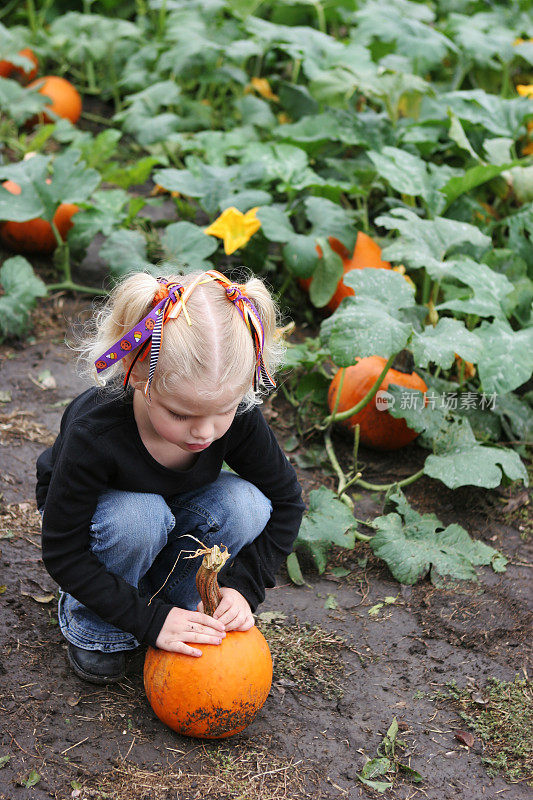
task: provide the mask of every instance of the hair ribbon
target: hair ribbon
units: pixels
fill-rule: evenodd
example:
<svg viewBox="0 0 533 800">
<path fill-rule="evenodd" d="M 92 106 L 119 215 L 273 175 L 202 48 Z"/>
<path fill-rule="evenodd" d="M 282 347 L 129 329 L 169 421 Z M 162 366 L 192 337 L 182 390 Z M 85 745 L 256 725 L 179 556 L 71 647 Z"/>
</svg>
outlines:
<svg viewBox="0 0 533 800">
<path fill-rule="evenodd" d="M 252 337 L 256 354 L 256 367 L 254 373 L 254 387 L 256 391 L 261 381 L 268 390 L 275 388 L 276 384 L 266 368 L 263 358 L 264 339 L 265 335 L 261 319 L 254 304 L 242 290 L 241 286 L 233 283 L 221 273 L 215 270 L 210 270 L 198 275 L 186 288 L 176 282 L 167 282 L 161 278 L 157 278 L 161 286 L 154 296 L 155 304 L 151 311 L 136 325 L 95 361 L 97 373 L 102 372 L 127 355 L 132 349 L 139 348 L 125 376 L 124 385 L 127 385 L 133 367 L 139 358 L 145 359 L 151 339 L 149 374 L 143 392 L 150 397 L 150 390 L 162 343 L 164 324 L 168 319 L 175 319 L 183 312 L 188 325 L 193 325 L 185 304 L 197 286 L 210 282 L 215 281 L 224 287 L 228 298 L 238 310 Z"/>
</svg>

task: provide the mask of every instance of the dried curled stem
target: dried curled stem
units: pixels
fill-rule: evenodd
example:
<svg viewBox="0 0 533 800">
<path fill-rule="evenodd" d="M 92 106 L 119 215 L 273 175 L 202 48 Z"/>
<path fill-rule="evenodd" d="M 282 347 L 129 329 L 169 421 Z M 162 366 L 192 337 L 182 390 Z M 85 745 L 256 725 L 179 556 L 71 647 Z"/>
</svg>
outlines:
<svg viewBox="0 0 533 800">
<path fill-rule="evenodd" d="M 225 545 L 215 545 L 210 549 L 200 540 L 190 534 L 184 534 L 189 538 L 191 538 L 202 546 L 195 551 L 180 551 L 173 565 L 164 582 L 156 592 L 149 598 L 148 605 L 150 605 L 153 599 L 160 593 L 167 583 L 173 572 L 180 558 L 185 553 L 189 553 L 183 557 L 186 559 L 196 558 L 202 554 L 204 557 L 196 577 L 196 583 L 205 609 L 206 603 L 203 595 L 198 585 L 198 575 L 202 569 L 206 576 L 205 581 L 212 584 L 214 579 L 214 586 L 210 588 L 209 593 L 219 597 L 212 611 L 216 608 L 221 599 L 221 595 L 216 575 L 230 557 L 230 553 Z M 213 613 L 206 611 L 212 617 Z"/>
<path fill-rule="evenodd" d="M 217 575 L 229 558 L 230 554 L 226 546 L 222 545 L 220 547 L 215 545 L 211 548 L 203 547 L 195 552 L 194 556 L 205 555 L 196 575 L 196 585 L 202 601 L 205 613 L 212 617 L 222 598 L 220 588 L 218 584 Z"/>
</svg>

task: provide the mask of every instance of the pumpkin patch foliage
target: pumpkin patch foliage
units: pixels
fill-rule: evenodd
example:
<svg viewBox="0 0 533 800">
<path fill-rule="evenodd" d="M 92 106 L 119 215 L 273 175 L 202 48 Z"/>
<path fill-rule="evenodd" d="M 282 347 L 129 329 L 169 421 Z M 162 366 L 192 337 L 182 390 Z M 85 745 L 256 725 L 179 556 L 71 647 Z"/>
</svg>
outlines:
<svg viewBox="0 0 533 800">
<path fill-rule="evenodd" d="M 457 0 L 452 3 L 381 0 L 248 4 L 231 1 L 148 2 L 96 4 L 102 13 L 58 10 L 65 4 L 10 5 L 0 20 L 0 237 L 7 256 L 0 270 L 0 336 L 4 339 L 26 334 L 37 299 L 57 290 L 103 294 L 104 287 L 78 283 L 73 277 L 91 247 L 110 271 L 105 286 L 132 270 L 160 271 L 243 267 L 264 276 L 304 334 L 288 344 L 281 391 L 294 409 L 297 439 L 321 450 L 314 463 L 330 460 L 338 487 L 314 491 L 298 542 L 322 572 L 332 544 L 353 548 L 356 527 L 351 490 L 387 491 L 391 486 L 369 483 L 358 467 L 359 445 L 394 451 L 414 439 L 426 452 L 421 470 L 398 481 L 399 489 L 426 475 L 453 489 L 463 486 L 493 488 L 529 478 L 525 463 L 533 432 L 533 398 L 528 382 L 533 371 L 533 22 L 527 0 L 510 4 Z M 370 546 L 402 582 L 439 574 L 472 578 L 482 553 L 461 528 L 419 518 L 415 544 L 403 498 L 400 511 L 380 517 Z M 353 464 L 341 468 L 332 433 L 339 422 L 353 431 Z M 351 389 L 350 376 L 371 358 L 380 365 L 368 386 Z M 412 356 L 411 382 L 398 379 L 395 361 L 404 350 Z"/>
</svg>

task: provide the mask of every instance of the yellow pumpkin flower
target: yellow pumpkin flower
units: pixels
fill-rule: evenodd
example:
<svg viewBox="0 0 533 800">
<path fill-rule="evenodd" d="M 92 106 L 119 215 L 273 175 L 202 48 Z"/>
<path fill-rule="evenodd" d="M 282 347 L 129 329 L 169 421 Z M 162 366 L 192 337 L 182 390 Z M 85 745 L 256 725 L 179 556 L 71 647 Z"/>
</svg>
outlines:
<svg viewBox="0 0 533 800">
<path fill-rule="evenodd" d="M 516 86 L 517 93 L 523 97 L 527 97 L 533 99 L 533 84 L 526 85 L 520 84 Z M 528 144 L 522 151 L 522 155 L 527 155 L 531 154 L 532 150 L 531 151 L 532 145 Z M 533 121 L 529 121 L 527 124 L 527 129 L 530 134 L 533 130 Z"/>
<path fill-rule="evenodd" d="M 277 102 L 279 101 L 279 97 L 273 92 L 267 78 L 252 77 L 249 86 L 247 88 L 248 92 L 254 90 L 265 99 Z"/>
<path fill-rule="evenodd" d="M 229 207 L 207 228 L 204 231 L 205 234 L 214 236 L 223 239 L 224 243 L 224 250 L 227 255 L 231 254 L 241 247 L 247 244 L 250 239 L 261 227 L 261 221 L 257 219 L 256 214 L 258 207 L 253 208 L 244 214 L 234 207 Z"/>
<path fill-rule="evenodd" d="M 280 112 L 277 116 L 277 117 L 279 124 L 289 124 L 291 121 L 291 117 L 290 119 L 289 115 L 284 112 Z"/>
</svg>

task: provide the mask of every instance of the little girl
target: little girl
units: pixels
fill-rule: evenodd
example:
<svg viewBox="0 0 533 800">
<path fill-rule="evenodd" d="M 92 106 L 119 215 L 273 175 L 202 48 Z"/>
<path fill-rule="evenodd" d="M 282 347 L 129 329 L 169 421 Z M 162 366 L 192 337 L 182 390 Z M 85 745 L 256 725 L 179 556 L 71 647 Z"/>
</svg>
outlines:
<svg viewBox="0 0 533 800">
<path fill-rule="evenodd" d="M 147 273 L 135 273 L 118 284 L 95 319 L 93 334 L 83 343 L 82 356 L 92 369 L 116 379 L 82 393 L 66 408 L 56 442 L 37 461 L 37 504 L 43 515 L 42 542 L 44 565 L 60 586 L 59 625 L 68 643 L 69 662 L 77 675 L 96 684 L 121 680 L 125 670 L 125 653 L 142 643 L 197 657 L 202 654 L 194 643 L 220 644 L 227 631 L 248 629 L 254 625 L 252 613 L 265 596 L 265 587 L 275 586 L 275 573 L 294 543 L 304 507 L 295 473 L 258 408 L 260 387 L 273 388 L 272 374 L 281 351 L 275 336 L 276 308 L 262 281 L 253 278 L 243 286 L 232 284 L 223 274 L 212 271 L 156 279 Z M 194 582 L 199 559 L 184 557 L 199 546 L 193 537 L 208 546 L 225 544 L 232 556 L 219 575 L 222 598 L 213 618 L 204 614 Z M 222 469 L 224 461 L 233 472 Z"/>
</svg>

